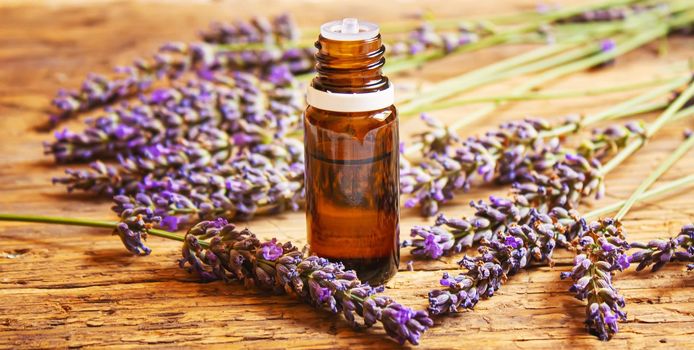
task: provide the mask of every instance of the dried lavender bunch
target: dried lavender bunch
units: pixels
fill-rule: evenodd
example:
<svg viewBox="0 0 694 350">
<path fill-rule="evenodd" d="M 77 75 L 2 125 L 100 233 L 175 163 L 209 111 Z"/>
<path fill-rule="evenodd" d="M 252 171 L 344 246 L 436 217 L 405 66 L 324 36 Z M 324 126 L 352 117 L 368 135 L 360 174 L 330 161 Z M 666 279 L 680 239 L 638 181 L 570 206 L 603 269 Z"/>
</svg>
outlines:
<svg viewBox="0 0 694 350">
<path fill-rule="evenodd" d="M 282 85 L 265 82 L 245 73 L 236 73 L 230 77 L 216 77 L 214 82 L 192 81 L 185 85 L 156 90 L 141 97 L 140 103 L 116 109 L 104 116 L 87 122 L 87 130 L 78 134 L 67 132 L 58 133 L 56 142 L 46 145 L 46 150 L 62 162 L 98 159 L 89 170 L 66 170 L 67 176 L 54 179 L 55 183 L 65 184 L 69 190 L 79 189 L 107 196 L 122 195 L 115 202 L 122 202 L 125 197 L 134 202 L 138 193 L 152 198 L 157 205 L 155 212 L 163 217 L 166 228 L 175 229 L 179 223 L 219 215 L 248 218 L 258 211 L 277 211 L 296 207 L 303 194 L 303 147 L 299 141 L 287 136 L 299 130 L 300 102 L 289 81 Z M 100 162 L 115 156 L 118 162 L 117 167 Z"/>
<path fill-rule="evenodd" d="M 603 160 L 625 145 L 629 141 L 644 134 L 643 125 L 634 122 L 621 126 L 612 126 L 605 129 L 595 129 L 593 139 L 585 141 L 577 151 L 564 149 L 558 137 L 544 137 L 553 134 L 554 130 L 570 131 L 582 127 L 582 120 L 576 116 L 569 116 L 563 123 L 553 126 L 541 119 L 529 119 L 502 124 L 497 130 L 488 131 L 483 137 L 471 137 L 463 141 L 442 123 L 423 113 L 422 118 L 431 130 L 415 135 L 421 148 L 421 160 L 416 165 L 405 159 L 401 159 L 401 192 L 410 196 L 405 202 L 406 207 L 420 206 L 420 212 L 425 216 L 432 216 L 438 212 L 442 204 L 453 199 L 458 191 L 467 191 L 479 175 L 484 183 L 494 181 L 501 183 L 528 182 L 538 181 L 548 186 L 563 185 L 558 182 L 551 184 L 544 176 L 565 157 L 566 152 L 578 153 L 589 161 L 589 168 L 599 169 L 598 160 Z M 568 166 L 592 178 L 586 166 L 576 164 L 578 160 L 574 160 Z"/>
<path fill-rule="evenodd" d="M 411 231 L 412 241 L 403 241 L 403 246 L 413 246 L 411 253 L 416 257 L 434 259 L 447 255 L 458 253 L 483 239 L 492 240 L 506 233 L 512 224 L 524 225 L 531 220 L 530 214 L 533 207 L 545 213 L 554 208 L 575 209 L 583 198 L 594 195 L 599 198 L 604 192 L 603 175 L 600 169 L 600 160 L 610 156 L 624 147 L 632 138 L 641 137 L 643 130 L 639 123 L 628 123 L 627 126 L 615 126 L 595 130 L 593 136 L 582 144 L 577 150 L 580 154 L 574 154 L 554 146 L 541 148 L 541 152 L 528 156 L 534 167 L 516 177 L 520 180 L 513 183 L 512 197 L 508 199 L 492 196 L 488 202 L 478 201 L 469 203 L 476 211 L 470 218 L 449 218 L 442 214 L 438 216 L 434 226 L 414 226 Z"/>
<path fill-rule="evenodd" d="M 630 243 L 632 248 L 637 248 L 640 250 L 629 256 L 629 261 L 633 263 L 638 263 L 636 270 L 639 271 L 651 266 L 651 271 L 655 272 L 659 270 L 668 263 L 678 261 L 685 262 L 689 262 L 688 267 L 689 270 L 694 270 L 694 224 L 689 224 L 682 227 L 680 232 L 676 237 L 665 240 L 661 239 L 657 240 L 653 240 L 647 243 L 634 242 Z"/>
<path fill-rule="evenodd" d="M 603 340 L 609 339 L 617 330 L 617 319 L 625 319 L 626 315 L 622 310 L 625 301 L 612 285 L 611 272 L 629 267 L 628 249 L 629 245 L 625 240 L 619 223 L 611 219 L 605 219 L 589 224 L 573 210 L 556 207 L 546 213 L 531 208 L 528 223 L 510 225 L 507 231 L 489 240 L 483 238 L 478 249 L 479 256 L 465 256 L 459 263 L 464 271 L 455 276 L 444 273 L 440 284 L 446 288 L 432 290 L 429 294 L 429 312 L 433 314 L 457 313 L 462 309 L 473 309 L 480 299 L 492 297 L 505 281 L 520 270 L 535 265 L 552 265 L 552 255 L 556 247 L 572 248 L 578 252 L 573 271 L 562 273 L 561 278 L 572 278 L 575 282 L 570 289 L 579 300 L 587 300 L 586 323 L 589 330 Z"/>
<path fill-rule="evenodd" d="M 124 189 L 133 188 L 132 192 L 115 196 L 113 210 L 120 215 L 124 210 L 144 206 L 149 208 L 157 215 L 163 217 L 162 226 L 169 230 L 175 230 L 185 223 L 220 216 L 247 219 L 258 213 L 275 213 L 290 209 L 297 210 L 300 202 L 303 198 L 303 148 L 298 140 L 287 139 L 280 142 L 262 146 L 266 148 L 266 152 L 256 149 L 257 153 L 249 152 L 233 157 L 228 161 L 191 172 L 175 171 L 160 179 L 153 178 L 149 175 L 142 176 L 130 184 L 118 183 L 119 188 Z M 117 174 L 112 178 L 102 173 L 93 178 L 106 178 L 109 185 L 112 181 L 126 178 Z M 84 182 L 84 179 L 75 179 Z"/>
<path fill-rule="evenodd" d="M 625 305 L 624 298 L 617 292 L 612 283 L 612 275 L 614 271 L 621 271 L 629 267 L 629 258 L 626 252 L 629 248 L 629 244 L 625 240 L 621 225 L 618 221 L 609 218 L 605 218 L 593 223 L 572 243 L 572 247 L 577 253 L 572 271 L 560 274 L 562 279 L 571 278 L 574 282 L 569 291 L 573 293 L 578 300 L 586 300 L 586 325 L 590 333 L 595 334 L 601 340 L 609 340 L 618 330 L 617 320 L 626 321 L 626 314 L 622 309 Z"/>
<path fill-rule="evenodd" d="M 401 163 L 401 192 L 411 196 L 405 203 L 406 207 L 420 206 L 422 215 L 431 216 L 438 212 L 442 204 L 454 198 L 457 191 L 467 191 L 478 176 L 485 182 L 515 183 L 516 192 L 527 196 L 531 203 L 535 198 L 556 197 L 558 203 L 548 203 L 549 208 L 555 205 L 575 205 L 580 197 L 577 193 L 566 193 L 566 186 L 587 196 L 597 191 L 600 196 L 602 180 L 599 174 L 599 162 L 613 154 L 631 140 L 643 136 L 643 125 L 633 122 L 620 126 L 612 126 L 605 129 L 595 129 L 593 137 L 585 142 L 575 151 L 564 149 L 557 137 L 545 138 L 541 134 L 568 125 L 580 125 L 580 120 L 570 116 L 565 122 L 553 127 L 541 119 L 529 119 L 504 123 L 496 130 L 490 131 L 481 137 L 471 137 L 462 141 L 442 124 L 423 114 L 423 119 L 433 130 L 417 135 L 423 147 L 423 160 L 416 166 L 404 159 Z M 577 151 L 578 155 L 566 156 Z M 539 193 L 546 189 L 549 194 Z M 561 198 L 567 194 L 572 198 Z"/>
<path fill-rule="evenodd" d="M 129 66 L 117 67 L 113 78 L 91 73 L 84 81 L 78 91 L 60 90 L 53 100 L 56 111 L 51 117 L 51 122 L 55 123 L 96 107 L 109 104 L 145 91 L 151 88 L 156 81 L 163 79 L 175 80 L 192 71 L 201 80 L 209 79 L 212 72 L 227 73 L 245 71 L 260 75 L 270 80 L 285 79 L 287 75 L 304 73 L 313 70 L 313 48 L 293 48 L 281 49 L 278 45 L 292 38 L 296 29 L 291 21 L 285 14 L 273 20 L 275 24 L 271 37 L 276 40 L 271 43 L 267 41 L 269 34 L 261 34 L 260 26 L 269 20 L 256 19 L 252 24 L 238 25 L 247 29 L 236 32 L 238 42 L 262 44 L 260 48 L 241 49 L 228 47 L 213 42 L 221 35 L 224 41 L 232 41 L 231 34 L 222 30 L 217 34 L 205 33 L 202 38 L 210 42 L 189 43 L 169 43 L 162 46 L 152 59 L 139 59 Z"/>
<path fill-rule="evenodd" d="M 372 286 L 361 282 L 353 271 L 345 270 L 343 265 L 315 256 L 306 256 L 289 242 L 283 244 L 274 239 L 262 243 L 249 229 L 239 230 L 232 224 L 223 219 L 199 222 L 189 230 L 185 237 L 180 266 L 198 274 L 204 281 L 217 280 L 240 280 L 247 286 L 253 286 L 278 293 L 284 293 L 296 296 L 313 306 L 336 314 L 341 313 L 353 327 L 359 327 L 355 314 L 362 317 L 364 326 L 369 327 L 380 321 L 387 334 L 401 344 L 407 342 L 418 344 L 419 338 L 433 323 L 426 311 L 415 311 L 396 302 L 390 297 L 379 295 L 385 288 Z"/>
<path fill-rule="evenodd" d="M 429 294 L 429 313 L 436 314 L 456 313 L 462 309 L 473 309 L 480 299 L 492 297 L 508 277 L 532 265 L 551 265 L 554 249 L 558 246 L 566 247 L 571 238 L 580 235 L 586 225 L 576 212 L 557 207 L 547 214 L 532 208 L 528 213 L 528 218 L 524 224 L 513 223 L 509 225 L 507 230 L 493 237 L 480 239 L 479 256 L 466 256 L 458 263 L 464 271 L 454 277 L 445 272 L 440 282 L 445 288 L 432 290 Z"/>
</svg>

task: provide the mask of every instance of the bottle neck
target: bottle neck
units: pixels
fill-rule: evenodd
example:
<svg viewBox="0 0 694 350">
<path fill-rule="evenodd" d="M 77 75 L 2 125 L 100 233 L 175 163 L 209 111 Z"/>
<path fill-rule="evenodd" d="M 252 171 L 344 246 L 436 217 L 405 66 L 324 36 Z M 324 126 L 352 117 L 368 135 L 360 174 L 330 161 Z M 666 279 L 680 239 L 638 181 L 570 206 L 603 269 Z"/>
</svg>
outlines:
<svg viewBox="0 0 694 350">
<path fill-rule="evenodd" d="M 385 62 L 384 54 L 385 50 L 380 34 L 375 37 L 366 40 L 354 41 L 343 41 L 333 40 L 320 36 L 316 44 L 318 51 L 316 55 L 316 62 L 317 75 L 312 82 L 312 86 L 317 90 L 334 93 L 367 93 L 385 90 L 389 87 L 389 80 L 381 73 Z"/>
</svg>

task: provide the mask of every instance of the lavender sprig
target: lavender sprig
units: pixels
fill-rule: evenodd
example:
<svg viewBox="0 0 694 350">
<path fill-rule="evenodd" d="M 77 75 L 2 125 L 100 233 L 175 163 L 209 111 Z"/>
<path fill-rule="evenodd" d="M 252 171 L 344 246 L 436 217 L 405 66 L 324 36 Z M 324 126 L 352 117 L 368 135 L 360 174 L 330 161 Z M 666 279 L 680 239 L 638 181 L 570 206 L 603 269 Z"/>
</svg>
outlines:
<svg viewBox="0 0 694 350">
<path fill-rule="evenodd" d="M 426 160 L 413 167 L 405 158 L 401 162 L 401 192 L 412 196 L 404 203 L 406 207 L 420 206 L 423 215 L 430 216 L 438 212 L 440 205 L 452 199 L 458 190 L 468 190 L 477 177 L 481 177 L 482 181 L 487 182 L 494 180 L 509 182 L 524 175 L 528 170 L 536 168 L 543 170 L 551 165 L 552 159 L 547 153 L 558 146 L 558 140 L 550 141 L 546 147 L 538 136 L 540 132 L 550 129 L 548 123 L 539 119 L 529 119 L 502 124 L 497 130 L 490 131 L 481 137 L 471 137 L 462 141 L 441 123 L 423 113 L 422 118 L 434 130 L 419 135 Z M 527 153 L 534 152 L 536 156 L 526 157 Z"/>
<path fill-rule="evenodd" d="M 577 253 L 572 271 L 560 274 L 562 279 L 571 278 L 574 282 L 569 291 L 573 293 L 578 300 L 587 300 L 586 313 L 586 325 L 589 331 L 597 336 L 601 340 L 609 340 L 618 330 L 617 320 L 626 321 L 626 314 L 622 309 L 625 305 L 624 298 L 617 292 L 612 283 L 612 272 L 617 271 L 622 271 L 630 266 L 629 258 L 626 252 L 629 248 L 629 244 L 625 240 L 621 225 L 618 221 L 607 218 L 593 223 L 573 242 L 572 247 Z"/>
<path fill-rule="evenodd" d="M 638 251 L 629 256 L 629 261 L 633 263 L 638 263 L 636 270 L 639 271 L 651 266 L 651 272 L 656 272 L 669 263 L 677 261 L 686 262 L 690 262 L 687 266 L 689 270 L 694 269 L 694 224 L 689 224 L 682 227 L 681 230 L 677 236 L 666 240 L 661 239 L 657 240 L 652 240 L 648 243 L 632 242 L 630 247 L 639 249 Z"/>
<path fill-rule="evenodd" d="M 259 43 L 280 45 L 286 42 L 292 42 L 299 39 L 300 33 L 296 24 L 291 16 L 285 13 L 277 16 L 271 19 L 264 17 L 255 17 L 248 21 L 239 21 L 232 23 L 223 23 L 219 22 L 211 24 L 210 28 L 199 33 L 202 40 L 209 43 L 224 44 L 242 44 Z"/>
<path fill-rule="evenodd" d="M 512 197 L 508 199 L 492 196 L 488 202 L 478 201 L 469 203 L 475 210 L 474 215 L 468 218 L 449 218 L 442 214 L 438 217 L 434 226 L 415 226 L 411 231 L 412 241 L 404 241 L 403 246 L 413 246 L 412 254 L 418 257 L 436 259 L 443 255 L 458 253 L 483 239 L 492 240 L 507 233 L 511 224 L 524 225 L 531 221 L 531 209 L 535 208 L 542 212 L 548 212 L 552 208 L 572 209 L 577 207 L 581 200 L 593 195 L 599 198 L 604 194 L 603 174 L 599 159 L 607 157 L 624 148 L 629 141 L 640 136 L 641 129 L 631 122 L 627 127 L 611 127 L 595 131 L 593 137 L 577 149 L 582 154 L 574 154 L 562 149 L 551 157 L 543 151 L 530 158 L 537 165 L 537 169 L 524 172 L 519 181 L 513 184 Z M 547 162 L 553 163 L 549 168 Z M 585 157 L 591 157 L 590 161 Z"/>
<path fill-rule="evenodd" d="M 474 27 L 461 23 L 458 27 L 456 31 L 442 32 L 437 32 L 431 25 L 424 23 L 410 32 L 408 38 L 394 43 L 388 47 L 391 56 L 397 57 L 411 55 L 415 55 L 426 50 L 434 50 L 439 49 L 448 54 L 463 46 L 471 44 L 479 41 L 481 36 L 489 32 L 481 23 Z"/>
<path fill-rule="evenodd" d="M 296 296 L 313 306 L 336 314 L 341 313 L 353 327 L 359 327 L 355 314 L 362 317 L 364 326 L 369 327 L 380 322 L 388 335 L 401 344 L 407 342 L 417 344 L 422 333 L 432 326 L 433 322 L 425 311 L 415 311 L 396 302 L 390 297 L 380 295 L 384 290 L 383 286 L 373 287 L 360 281 L 353 271 L 345 270 L 342 264 L 330 262 L 326 259 L 315 256 L 306 256 L 289 242 L 282 244 L 273 239 L 262 243 L 249 229 L 240 230 L 222 218 L 211 221 L 203 221 L 192 227 L 186 235 L 180 267 L 188 266 L 189 271 L 196 272 L 204 281 L 217 280 L 239 280 L 247 286 L 253 286 L 278 293 L 285 293 Z"/>
<path fill-rule="evenodd" d="M 667 4 L 661 3 L 654 3 L 652 4 L 634 4 L 627 6 L 622 6 L 589 10 L 584 12 L 567 18 L 559 19 L 556 23 L 579 23 L 602 22 L 623 21 L 635 15 L 669 6 Z"/>
<path fill-rule="evenodd" d="M 560 208 L 554 208 L 549 214 L 533 209 L 529 210 L 529 220 L 523 224 L 511 224 L 504 233 L 488 239 L 481 239 L 478 251 L 479 255 L 474 257 L 467 255 L 458 263 L 464 271 L 454 277 L 445 272 L 440 282 L 446 289 L 435 289 L 429 293 L 429 311 L 433 314 L 455 313 L 463 309 L 472 309 L 480 299 L 492 297 L 508 277 L 532 265 L 552 264 L 552 255 L 557 246 L 568 246 L 569 239 L 580 234 L 585 228 L 585 221 L 578 218 L 577 213 Z"/>
</svg>

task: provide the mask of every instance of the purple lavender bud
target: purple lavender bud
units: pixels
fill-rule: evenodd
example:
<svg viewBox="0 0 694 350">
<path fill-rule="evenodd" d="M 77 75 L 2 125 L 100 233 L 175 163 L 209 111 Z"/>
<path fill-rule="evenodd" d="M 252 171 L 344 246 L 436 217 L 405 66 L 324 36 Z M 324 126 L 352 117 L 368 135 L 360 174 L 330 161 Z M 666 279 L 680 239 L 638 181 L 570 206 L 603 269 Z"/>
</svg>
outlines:
<svg viewBox="0 0 694 350">
<path fill-rule="evenodd" d="M 264 259 L 270 261 L 276 261 L 279 257 L 283 255 L 283 250 L 282 246 L 278 244 L 276 239 L 273 238 L 271 241 L 265 242 L 261 244 L 260 249 L 261 254 Z"/>
<path fill-rule="evenodd" d="M 612 39 L 605 39 L 600 42 L 600 50 L 603 52 L 610 52 L 614 50 L 615 50 L 616 46 L 617 46 L 615 41 Z"/>
</svg>

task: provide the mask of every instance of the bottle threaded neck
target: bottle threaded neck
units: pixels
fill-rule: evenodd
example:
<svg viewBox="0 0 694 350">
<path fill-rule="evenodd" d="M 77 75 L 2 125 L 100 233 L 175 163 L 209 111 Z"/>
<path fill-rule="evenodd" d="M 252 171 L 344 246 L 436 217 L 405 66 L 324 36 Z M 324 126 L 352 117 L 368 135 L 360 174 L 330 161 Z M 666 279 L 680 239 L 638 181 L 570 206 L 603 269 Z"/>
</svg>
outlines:
<svg viewBox="0 0 694 350">
<path fill-rule="evenodd" d="M 365 40 L 347 41 L 328 39 L 321 35 L 315 45 L 318 50 L 316 54 L 316 64 L 317 76 L 313 79 L 312 86 L 318 90 L 334 93 L 366 93 L 384 90 L 389 87 L 388 78 L 382 74 L 382 68 L 385 63 L 384 53 L 385 49 L 379 34 L 374 37 Z"/>
</svg>

